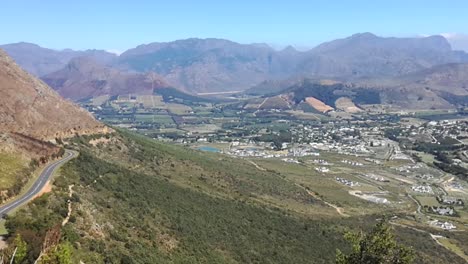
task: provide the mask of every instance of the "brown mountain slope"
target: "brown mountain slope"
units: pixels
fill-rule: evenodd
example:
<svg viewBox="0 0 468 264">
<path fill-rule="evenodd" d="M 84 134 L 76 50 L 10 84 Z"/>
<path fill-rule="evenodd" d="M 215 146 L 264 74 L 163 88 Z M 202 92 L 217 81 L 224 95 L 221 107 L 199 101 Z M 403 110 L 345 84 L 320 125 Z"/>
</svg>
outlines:
<svg viewBox="0 0 468 264">
<path fill-rule="evenodd" d="M 141 73 L 123 72 L 100 64 L 90 57 L 79 57 L 71 60 L 66 67 L 60 70 L 42 77 L 41 79 L 57 91 L 62 96 L 70 99 L 77 100 L 103 95 L 140 94 L 152 94 L 154 89 L 168 86 L 159 76 L 152 72 L 146 73 Z"/>
<path fill-rule="evenodd" d="M 400 105 L 404 107 L 417 108 L 452 108 L 460 106 L 468 106 L 468 64 L 462 64 L 452 63 L 450 64 L 438 65 L 424 70 L 413 73 L 407 75 L 389 78 L 373 78 L 357 80 L 355 84 L 361 86 L 368 87 L 380 91 L 384 102 Z"/>
<path fill-rule="evenodd" d="M 468 64 L 459 64 L 453 63 L 451 64 L 439 65 L 426 70 L 402 77 L 401 80 L 403 82 L 408 82 L 417 84 L 422 86 L 426 86 L 436 91 L 441 91 L 448 92 L 452 93 L 456 95 L 468 95 Z"/>
<path fill-rule="evenodd" d="M 95 120 L 89 113 L 70 102 L 63 99 L 43 82 L 35 78 L 23 70 L 4 52 L 0 49 L 0 133 L 14 132 L 30 136 L 37 139 L 46 140 L 62 137 L 72 136 L 76 133 L 83 134 L 102 132 L 106 132 L 107 128 L 103 125 Z"/>
</svg>

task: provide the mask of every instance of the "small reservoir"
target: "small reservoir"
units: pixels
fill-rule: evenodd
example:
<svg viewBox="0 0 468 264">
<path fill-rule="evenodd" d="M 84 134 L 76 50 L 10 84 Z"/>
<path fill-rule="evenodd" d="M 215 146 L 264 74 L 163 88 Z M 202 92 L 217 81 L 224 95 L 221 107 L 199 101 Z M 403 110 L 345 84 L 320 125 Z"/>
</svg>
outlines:
<svg viewBox="0 0 468 264">
<path fill-rule="evenodd" d="M 214 147 L 208 146 L 201 146 L 197 148 L 198 150 L 210 152 L 221 152 L 220 149 Z"/>
</svg>

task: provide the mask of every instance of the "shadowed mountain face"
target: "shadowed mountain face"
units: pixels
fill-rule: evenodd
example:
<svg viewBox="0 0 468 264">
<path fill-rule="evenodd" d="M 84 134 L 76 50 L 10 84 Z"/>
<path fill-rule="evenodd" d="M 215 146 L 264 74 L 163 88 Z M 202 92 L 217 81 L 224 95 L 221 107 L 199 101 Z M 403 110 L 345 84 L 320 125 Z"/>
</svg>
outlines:
<svg viewBox="0 0 468 264">
<path fill-rule="evenodd" d="M 453 51 L 446 39 L 441 36 L 432 36 L 424 38 L 384 38 L 376 36 L 370 33 L 362 33 L 343 39 L 336 40 L 321 44 L 307 53 L 307 57 L 298 68 L 302 70 L 304 74 L 313 76 L 318 75 L 322 76 L 345 77 L 351 78 L 367 76 L 393 76 L 402 75 L 421 70 L 437 65 L 455 62 L 462 62 L 467 60 L 463 53 Z"/>
<path fill-rule="evenodd" d="M 143 72 L 152 70 L 160 74 L 172 85 L 192 93 L 235 90 L 243 90 L 268 78 L 284 78 L 294 73 L 296 62 L 300 53 L 291 48 L 280 53 L 265 45 L 244 45 L 225 40 L 215 39 L 188 39 L 165 43 L 154 43 L 139 46 L 124 53 L 119 58 L 119 66 L 125 68 Z"/>
<path fill-rule="evenodd" d="M 68 49 L 61 51 L 43 48 L 35 44 L 27 43 L 13 43 L 15 44 L 0 45 L 0 48 L 4 49 L 23 69 L 36 76 L 42 76 L 58 70 L 64 67 L 71 59 L 82 56 L 88 56 L 92 57 L 97 61 L 104 64 L 108 64 L 115 60 L 118 57 L 116 55 L 105 51 L 99 50 L 76 51 Z"/>
<path fill-rule="evenodd" d="M 107 130 L 103 125 L 95 120 L 89 113 L 70 102 L 63 99 L 54 91 L 41 81 L 35 78 L 23 70 L 8 56 L 0 49 L 0 133 L 17 132 L 38 139 L 46 140 L 61 137 L 73 136 L 75 133 L 82 134 L 101 132 Z"/>
<path fill-rule="evenodd" d="M 412 82 L 431 87 L 436 90 L 444 90 L 455 94 L 462 95 L 468 95 L 468 64 L 458 64 L 455 63 L 451 64 L 440 65 L 418 72 L 402 77 L 402 81 Z"/>
<path fill-rule="evenodd" d="M 294 80 L 306 77 L 317 79 L 339 79 L 343 81 L 352 81 L 364 78 L 385 78 L 406 75 L 443 64 L 468 62 L 468 55 L 460 51 L 453 51 L 446 39 L 440 36 L 434 36 L 423 38 L 385 38 L 376 36 L 370 33 L 363 33 L 321 44 L 308 52 L 300 52 L 291 47 L 277 51 L 264 44 L 254 44 L 246 45 L 220 39 L 189 39 L 163 43 L 153 43 L 139 46 L 124 52 L 120 57 L 99 51 L 87 51 L 83 52 L 47 50 L 30 44 L 17 44 L 7 45 L 7 51 L 15 57 L 23 67 L 33 73 L 50 78 L 52 71 L 55 81 L 51 84 L 56 88 L 64 89 L 59 83 L 76 75 L 63 73 L 70 70 L 70 65 L 66 66 L 69 61 L 77 56 L 91 57 L 100 64 L 106 65 L 120 71 L 137 72 L 143 73 L 154 72 L 163 77 L 169 85 L 186 92 L 192 93 L 245 90 L 253 86 L 263 83 L 263 87 L 268 86 L 269 82 L 278 86 L 277 81 L 287 79 Z M 68 83 L 66 95 L 72 98 L 81 98 L 88 95 L 93 96 L 93 92 L 72 92 L 71 89 L 80 89 Z M 96 74 L 92 71 L 81 72 L 81 78 L 95 81 L 95 77 L 86 77 L 85 74 Z M 140 88 L 128 81 L 128 87 L 119 89 L 129 91 Z M 57 74 L 59 70 L 61 76 L 69 76 L 60 80 L 56 86 Z M 102 82 L 98 82 L 93 89 L 101 89 Z"/>
<path fill-rule="evenodd" d="M 123 72 L 97 63 L 93 58 L 87 57 L 79 57 L 71 60 L 65 68 L 42 77 L 45 82 L 57 91 L 63 96 L 70 99 L 77 100 L 104 95 L 139 94 L 152 94 L 154 89 L 162 88 L 167 86 L 160 76 L 152 72 L 144 73 Z"/>
</svg>

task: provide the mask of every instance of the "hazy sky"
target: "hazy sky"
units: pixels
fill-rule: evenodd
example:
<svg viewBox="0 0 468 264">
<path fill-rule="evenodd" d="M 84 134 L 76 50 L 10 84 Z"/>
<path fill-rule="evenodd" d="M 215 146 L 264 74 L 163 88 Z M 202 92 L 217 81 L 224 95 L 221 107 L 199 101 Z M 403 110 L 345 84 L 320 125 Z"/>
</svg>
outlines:
<svg viewBox="0 0 468 264">
<path fill-rule="evenodd" d="M 468 49 L 468 1 L 464 0 L 367 0 L 317 1 L 309 0 L 269 1 L 259 0 L 194 0 L 190 1 L 172 0 L 134 0 L 130 1 L 84 0 L 75 1 L 53 0 L 6 0 L 1 3 L 0 26 L 1 24 L 0 43 L 9 43 L 22 41 L 33 42 L 45 47 L 60 49 L 64 48 L 83 49 L 95 48 L 121 51 L 145 43 L 196 37 L 204 38 L 209 37 L 224 38 L 243 43 L 263 42 L 278 47 L 290 44 L 300 48 L 312 47 L 322 42 L 351 35 L 358 32 L 372 32 L 381 36 L 417 36 L 437 34 L 445 34 L 458 49 Z"/>
</svg>

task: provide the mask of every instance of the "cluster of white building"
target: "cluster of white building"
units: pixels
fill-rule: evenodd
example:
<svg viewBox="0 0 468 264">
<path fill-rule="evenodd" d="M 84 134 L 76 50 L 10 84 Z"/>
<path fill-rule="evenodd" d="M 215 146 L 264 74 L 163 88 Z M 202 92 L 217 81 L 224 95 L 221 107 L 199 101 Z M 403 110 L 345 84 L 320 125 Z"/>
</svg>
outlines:
<svg viewBox="0 0 468 264">
<path fill-rule="evenodd" d="M 432 187 L 431 187 L 427 185 L 419 185 L 415 186 L 412 186 L 411 189 L 413 191 L 421 193 L 431 193 L 433 192 Z"/>
<path fill-rule="evenodd" d="M 421 169 L 423 165 L 420 163 L 416 163 L 418 164 L 411 165 L 407 165 L 395 168 L 396 170 L 400 172 L 404 172 L 409 173 L 414 170 Z"/>
<path fill-rule="evenodd" d="M 371 196 L 373 197 L 368 197 L 367 200 L 368 200 L 375 203 L 382 204 L 386 204 L 391 203 L 387 200 L 389 199 L 379 197 Z"/>
<path fill-rule="evenodd" d="M 369 173 L 371 174 L 364 174 L 364 176 L 373 180 L 381 182 L 387 182 L 390 181 L 385 178 L 384 177 L 373 174 Z"/>
<path fill-rule="evenodd" d="M 267 157 L 271 158 L 276 157 L 281 157 L 285 155 L 275 154 L 270 154 L 264 151 L 255 149 L 248 149 L 250 148 L 242 149 L 232 148 L 229 150 L 225 151 L 225 153 L 230 155 L 242 157 Z"/>
<path fill-rule="evenodd" d="M 403 152 L 399 150 L 395 150 L 395 151 L 391 157 L 389 158 L 392 160 L 408 160 L 414 163 L 413 159 L 409 156 L 403 153 Z"/>
<path fill-rule="evenodd" d="M 229 155 L 241 157 L 252 157 L 271 158 L 294 157 L 316 156 L 320 156 L 320 153 L 315 151 L 311 148 L 306 148 L 302 147 L 289 149 L 289 151 L 284 151 L 280 152 L 264 150 L 263 147 L 265 146 L 256 147 L 248 146 L 242 147 L 238 147 L 241 145 L 237 142 L 233 142 L 231 145 L 229 150 L 224 151 L 224 153 Z"/>
<path fill-rule="evenodd" d="M 320 143 L 313 142 L 313 143 L 309 144 L 314 148 L 322 150 L 330 151 L 334 151 L 340 154 L 343 154 L 350 155 L 359 153 L 366 154 L 370 153 L 369 149 L 366 147 L 365 143 L 355 144 L 356 145 L 351 144 L 347 144 L 338 142 Z"/>
<path fill-rule="evenodd" d="M 450 188 L 461 190 L 463 189 L 463 187 L 460 183 L 456 182 L 450 182 L 449 187 L 450 185 Z"/>
<path fill-rule="evenodd" d="M 428 209 L 434 213 L 441 215 L 451 216 L 455 215 L 455 210 L 453 208 L 444 206 L 433 206 Z"/>
<path fill-rule="evenodd" d="M 325 167 L 316 167 L 315 170 L 319 172 L 326 173 L 330 171 L 329 168 Z"/>
<path fill-rule="evenodd" d="M 448 230 L 456 229 L 456 226 L 452 223 L 446 221 L 444 222 L 437 220 L 432 220 L 434 221 L 429 221 L 430 225 L 438 227 L 443 229 Z"/>
<path fill-rule="evenodd" d="M 282 161 L 290 163 L 293 163 L 300 164 L 300 162 L 298 160 L 290 158 L 283 158 Z"/>
<path fill-rule="evenodd" d="M 347 164 L 353 166 L 363 166 L 363 165 L 362 163 L 348 160 L 342 160 L 341 162 L 345 164 Z"/>
<path fill-rule="evenodd" d="M 455 205 L 462 206 L 464 205 L 464 201 L 462 199 L 453 197 L 445 196 L 441 197 L 437 197 L 437 200 L 441 203 L 449 205 Z"/>
<path fill-rule="evenodd" d="M 315 156 L 320 156 L 320 154 L 319 152 L 315 152 L 313 149 L 309 148 L 293 148 L 289 150 L 289 154 L 295 157 Z"/>
<path fill-rule="evenodd" d="M 312 161 L 313 163 L 318 164 L 325 166 L 327 166 L 332 165 L 332 164 L 325 160 L 321 159 L 316 159 Z"/>
<path fill-rule="evenodd" d="M 422 175 L 416 175 L 416 178 L 419 178 L 425 180 L 430 180 L 434 178 L 434 176 L 430 174 L 424 174 Z"/>
<path fill-rule="evenodd" d="M 379 164 L 378 165 L 382 163 L 380 160 L 373 159 L 369 158 L 365 158 L 366 161 L 371 162 L 375 164 Z"/>
<path fill-rule="evenodd" d="M 337 181 L 341 183 L 351 187 L 357 186 L 360 184 L 357 182 L 351 181 L 343 178 L 337 177 L 336 176 L 336 181 Z"/>
</svg>

